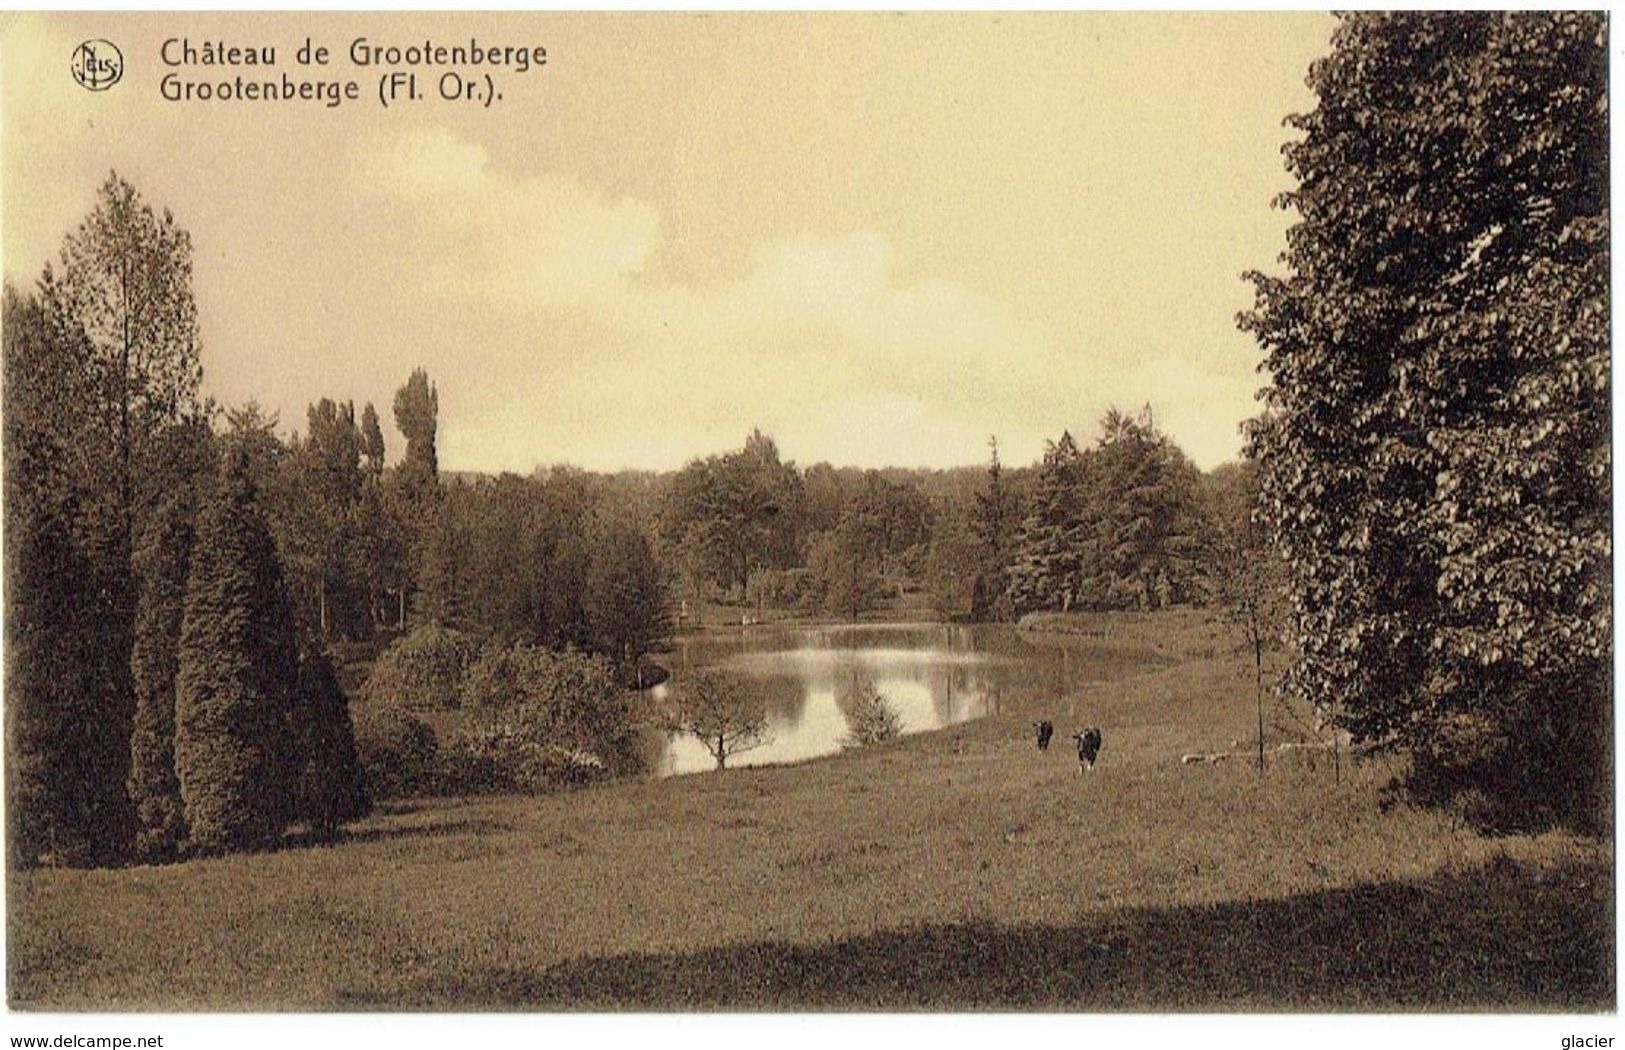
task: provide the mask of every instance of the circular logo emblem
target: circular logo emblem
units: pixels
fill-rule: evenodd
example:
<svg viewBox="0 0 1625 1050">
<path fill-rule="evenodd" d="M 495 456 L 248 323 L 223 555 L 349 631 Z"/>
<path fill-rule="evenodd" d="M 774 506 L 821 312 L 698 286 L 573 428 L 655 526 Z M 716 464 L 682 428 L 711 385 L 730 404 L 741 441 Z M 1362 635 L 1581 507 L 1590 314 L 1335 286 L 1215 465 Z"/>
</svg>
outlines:
<svg viewBox="0 0 1625 1050">
<path fill-rule="evenodd" d="M 124 70 L 124 61 L 121 51 L 110 41 L 97 39 L 83 42 L 73 52 L 70 68 L 75 81 L 83 87 L 92 91 L 104 91 L 121 80 Z"/>
</svg>

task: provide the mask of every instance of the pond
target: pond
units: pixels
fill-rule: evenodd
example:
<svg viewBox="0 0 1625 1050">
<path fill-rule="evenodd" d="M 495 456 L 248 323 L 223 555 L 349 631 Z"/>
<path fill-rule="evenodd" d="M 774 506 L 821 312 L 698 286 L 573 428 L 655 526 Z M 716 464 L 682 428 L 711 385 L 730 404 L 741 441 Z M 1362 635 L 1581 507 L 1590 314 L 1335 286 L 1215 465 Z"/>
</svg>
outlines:
<svg viewBox="0 0 1625 1050">
<path fill-rule="evenodd" d="M 729 759 L 729 767 L 793 762 L 837 752 L 849 730 L 841 702 L 856 681 L 872 684 L 899 717 L 905 734 L 940 728 L 995 713 L 1012 700 L 1053 698 L 1063 703 L 1054 713 L 1065 716 L 1076 703 L 1076 684 L 1109 675 L 1083 648 L 1041 636 L 1030 636 L 1008 625 L 955 625 L 925 623 L 781 627 L 765 625 L 677 639 L 662 660 L 673 672 L 669 682 L 650 690 L 654 702 L 665 703 L 670 688 L 680 688 L 685 673 L 706 667 L 730 674 L 766 697 L 769 727 L 767 742 Z M 689 736 L 664 737 L 652 766 L 657 776 L 677 775 L 714 769 L 715 761 L 700 741 Z"/>
</svg>

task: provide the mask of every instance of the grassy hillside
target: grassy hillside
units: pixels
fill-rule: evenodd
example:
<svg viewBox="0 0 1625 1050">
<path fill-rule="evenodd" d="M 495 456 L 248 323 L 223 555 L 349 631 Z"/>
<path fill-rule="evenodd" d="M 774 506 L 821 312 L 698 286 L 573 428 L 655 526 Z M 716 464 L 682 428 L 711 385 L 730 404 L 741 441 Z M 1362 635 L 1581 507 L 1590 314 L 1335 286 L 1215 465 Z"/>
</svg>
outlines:
<svg viewBox="0 0 1625 1050">
<path fill-rule="evenodd" d="M 1411 1009 L 1605 1010 L 1614 1008 L 1612 844 L 1558 833 L 1486 840 L 1439 814 L 1378 807 L 1393 760 L 1361 760 L 1336 783 L 1323 757 L 1299 752 L 1260 776 L 1243 762 L 1182 766 L 1182 753 L 1229 749 L 1254 729 L 1250 671 L 1219 626 L 1190 615 L 1119 621 L 1110 636 L 1127 653 L 1112 682 L 1082 682 L 1065 697 L 1015 698 L 997 717 L 803 765 L 617 784 L 550 797 L 419 801 L 370 818 L 339 845 L 112 872 L 38 871 L 12 876 L 8 901 L 10 1003 L 28 1009 L 720 1008 Z M 1063 733 L 1086 721 L 1106 729 L 1101 767 L 1084 777 L 1064 740 L 1040 755 L 1025 726 L 1049 714 Z"/>
</svg>

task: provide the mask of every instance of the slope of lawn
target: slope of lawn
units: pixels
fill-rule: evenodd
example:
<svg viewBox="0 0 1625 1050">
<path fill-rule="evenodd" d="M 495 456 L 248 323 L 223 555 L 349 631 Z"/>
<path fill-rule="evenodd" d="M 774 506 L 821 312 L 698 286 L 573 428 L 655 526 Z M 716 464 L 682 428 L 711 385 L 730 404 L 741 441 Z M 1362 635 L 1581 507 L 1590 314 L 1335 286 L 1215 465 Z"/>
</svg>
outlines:
<svg viewBox="0 0 1625 1050">
<path fill-rule="evenodd" d="M 1294 751 L 1260 775 L 1243 760 L 1184 766 L 1181 754 L 1245 749 L 1256 726 L 1250 667 L 1222 625 L 1188 614 L 1123 618 L 1048 636 L 1047 643 L 1117 646 L 1112 682 L 1083 681 L 1060 696 L 1010 698 L 992 718 L 806 764 L 614 784 L 559 795 L 393 803 L 338 843 L 153 868 L 16 873 L 7 894 L 9 1002 L 21 1009 L 888 1009 L 939 1008 L 1610 1011 L 1615 1004 L 1612 844 L 1562 833 L 1486 839 L 1440 813 L 1379 807 L 1382 788 L 1399 770 L 1393 759 L 1344 760 L 1336 780 L 1329 755 Z M 1087 721 L 1106 730 L 1100 768 L 1083 776 L 1063 735 Z M 1057 745 L 1039 754 L 1026 726 L 1044 715 L 1057 720 Z"/>
</svg>

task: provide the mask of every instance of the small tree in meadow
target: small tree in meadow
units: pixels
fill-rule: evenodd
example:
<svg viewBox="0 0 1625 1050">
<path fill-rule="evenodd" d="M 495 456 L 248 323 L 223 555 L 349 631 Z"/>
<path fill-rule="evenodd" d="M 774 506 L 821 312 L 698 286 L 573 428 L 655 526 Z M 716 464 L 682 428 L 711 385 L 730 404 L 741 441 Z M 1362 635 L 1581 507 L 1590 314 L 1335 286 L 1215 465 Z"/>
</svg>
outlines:
<svg viewBox="0 0 1625 1050">
<path fill-rule="evenodd" d="M 725 769 L 728 758 L 770 743 L 765 700 L 760 694 L 747 690 L 735 679 L 719 672 L 703 670 L 685 676 L 672 690 L 673 699 L 670 725 L 673 731 L 695 736 L 715 758 L 717 770 Z"/>
</svg>

